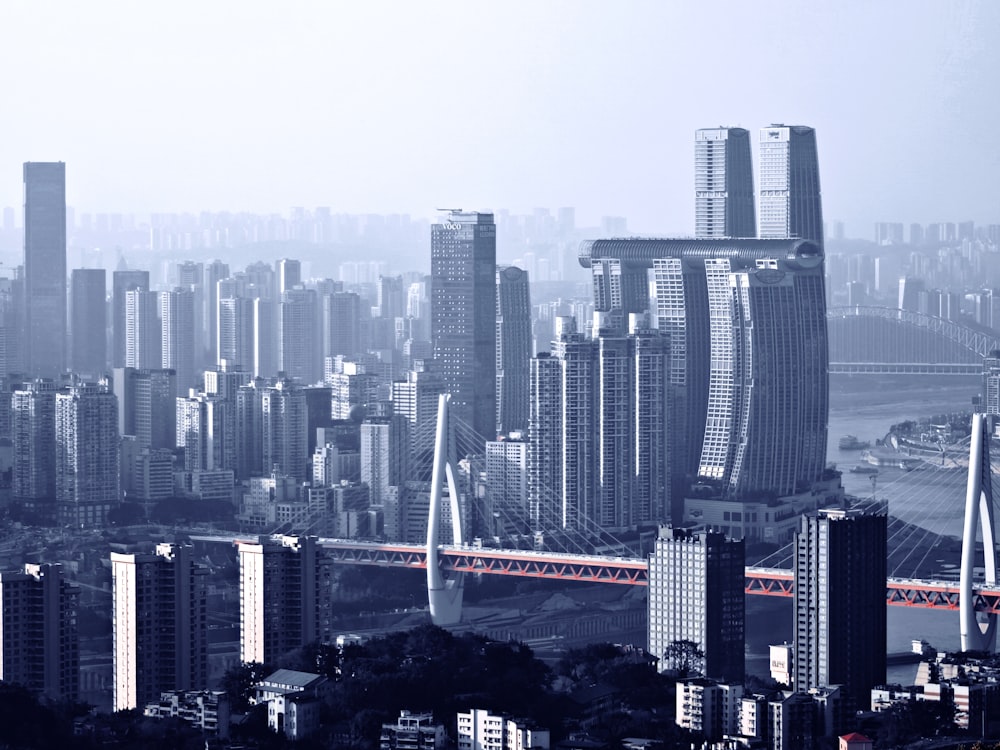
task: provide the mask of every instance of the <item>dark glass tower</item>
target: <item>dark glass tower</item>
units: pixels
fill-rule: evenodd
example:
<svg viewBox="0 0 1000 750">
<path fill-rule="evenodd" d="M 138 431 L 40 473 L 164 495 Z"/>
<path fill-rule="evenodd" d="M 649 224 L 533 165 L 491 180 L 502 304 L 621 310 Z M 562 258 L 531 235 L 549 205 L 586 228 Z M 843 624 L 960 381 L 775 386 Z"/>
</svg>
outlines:
<svg viewBox="0 0 1000 750">
<path fill-rule="evenodd" d="M 872 511 L 828 509 L 802 518 L 799 532 L 795 536 L 794 603 L 794 687 L 798 692 L 821 686 L 840 685 L 846 698 L 858 709 L 867 705 L 871 688 L 886 681 L 886 568 L 887 518 L 883 509 Z"/>
<path fill-rule="evenodd" d="M 431 260 L 432 291 L 431 296 L 431 317 L 434 358 L 443 380 L 446 391 L 452 395 L 452 415 L 472 428 L 468 439 L 460 441 L 457 447 L 460 454 L 485 452 L 485 441 L 496 437 L 496 229 L 492 214 L 450 211 L 446 223 L 432 225 Z"/>
<path fill-rule="evenodd" d="M 24 166 L 24 212 L 25 325 L 27 348 L 27 364 L 29 373 L 37 377 L 55 377 L 64 371 L 66 364 L 66 338 L 67 304 L 65 167 L 65 163 L 40 163 L 26 162 Z"/>
<path fill-rule="evenodd" d="M 799 238 L 811 240 L 823 247 L 823 221 L 815 129 L 804 126 L 773 125 L 760 131 L 759 155 L 760 165 L 759 238 Z"/>
<path fill-rule="evenodd" d="M 695 153 L 696 224 L 696 238 L 756 237 L 756 227 L 750 135 L 744 128 L 720 128 L 696 130 Z"/>
<path fill-rule="evenodd" d="M 104 269 L 75 269 L 71 272 L 70 295 L 70 366 L 73 371 L 96 377 L 107 370 L 107 350 L 106 273 Z"/>
<path fill-rule="evenodd" d="M 527 429 L 529 406 L 529 364 L 532 354 L 532 327 L 528 272 L 514 266 L 498 268 L 496 275 L 497 317 L 496 329 L 497 333 L 496 364 L 497 368 L 497 431 L 502 434 Z"/>
</svg>

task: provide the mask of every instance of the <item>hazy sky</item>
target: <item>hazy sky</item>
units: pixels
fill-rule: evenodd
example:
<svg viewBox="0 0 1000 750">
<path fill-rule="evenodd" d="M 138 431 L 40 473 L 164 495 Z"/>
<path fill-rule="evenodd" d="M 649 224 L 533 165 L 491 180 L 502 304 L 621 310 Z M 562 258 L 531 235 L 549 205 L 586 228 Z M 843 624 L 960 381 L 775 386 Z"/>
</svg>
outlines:
<svg viewBox="0 0 1000 750">
<path fill-rule="evenodd" d="M 334 211 L 433 215 L 435 206 L 529 210 L 535 206 L 576 206 L 579 223 L 594 223 L 604 214 L 626 215 L 637 232 L 693 232 L 693 131 L 701 126 L 741 125 L 755 131 L 773 121 L 817 127 L 825 216 L 847 222 L 849 235 L 869 237 L 874 220 L 1000 222 L 1000 44 L 1000 2 L 729 0 L 427 2 L 210 0 L 160 2 L 3 0 L 0 6 L 0 204 L 20 206 L 22 161 L 67 161 L 68 201 L 80 211 L 286 210 L 291 206 L 330 205 Z"/>
</svg>

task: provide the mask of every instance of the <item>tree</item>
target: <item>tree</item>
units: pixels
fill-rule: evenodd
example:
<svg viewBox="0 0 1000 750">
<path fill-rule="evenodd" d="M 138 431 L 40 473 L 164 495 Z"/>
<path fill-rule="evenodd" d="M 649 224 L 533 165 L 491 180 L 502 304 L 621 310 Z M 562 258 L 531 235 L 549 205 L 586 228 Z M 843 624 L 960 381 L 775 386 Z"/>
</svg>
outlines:
<svg viewBox="0 0 1000 750">
<path fill-rule="evenodd" d="M 233 711 L 246 711 L 250 705 L 249 699 L 253 695 L 254 685 L 265 678 L 273 669 L 260 663 L 241 663 L 229 669 L 223 677 L 221 683 L 221 687 L 228 694 Z"/>
<path fill-rule="evenodd" d="M 666 648 L 662 657 L 670 670 L 674 670 L 681 679 L 691 676 L 699 676 L 703 674 L 705 654 L 695 642 L 683 639 L 672 641 Z"/>
</svg>

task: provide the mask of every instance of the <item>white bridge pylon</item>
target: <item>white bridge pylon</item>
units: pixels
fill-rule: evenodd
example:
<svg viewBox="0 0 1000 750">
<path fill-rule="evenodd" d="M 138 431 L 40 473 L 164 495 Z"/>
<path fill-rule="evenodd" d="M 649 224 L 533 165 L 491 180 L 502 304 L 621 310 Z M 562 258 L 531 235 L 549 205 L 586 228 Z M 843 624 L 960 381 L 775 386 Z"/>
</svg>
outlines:
<svg viewBox="0 0 1000 750">
<path fill-rule="evenodd" d="M 993 493 L 991 477 L 990 448 L 990 436 L 984 414 L 977 413 L 973 416 L 961 562 L 959 599 L 961 646 L 962 650 L 993 651 L 996 643 L 997 629 L 997 615 L 993 613 L 986 615 L 986 621 L 981 623 L 977 617 L 973 587 L 977 525 L 982 533 L 985 579 L 985 586 L 994 586 L 997 581 L 996 535 L 993 507 Z"/>
<path fill-rule="evenodd" d="M 449 419 L 450 394 L 441 394 L 439 398 L 427 531 L 427 550 L 426 565 L 429 606 L 432 622 L 436 625 L 441 626 L 457 624 L 461 620 L 464 574 L 459 572 L 446 579 L 439 562 L 439 536 L 442 496 L 445 481 L 447 481 L 452 523 L 453 544 L 459 546 L 463 544 L 459 499 L 451 453 L 452 440 Z"/>
</svg>

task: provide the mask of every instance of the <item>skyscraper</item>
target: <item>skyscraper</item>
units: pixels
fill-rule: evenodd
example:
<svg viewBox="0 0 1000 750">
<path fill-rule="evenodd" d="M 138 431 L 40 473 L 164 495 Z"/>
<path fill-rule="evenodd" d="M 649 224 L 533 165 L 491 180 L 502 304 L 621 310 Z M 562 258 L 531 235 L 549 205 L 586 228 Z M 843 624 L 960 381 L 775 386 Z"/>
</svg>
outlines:
<svg viewBox="0 0 1000 750">
<path fill-rule="evenodd" d="M 24 229 L 25 323 L 28 372 L 35 377 L 56 377 L 65 370 L 67 305 L 65 167 L 65 163 L 25 162 L 23 169 L 25 206 Z"/>
<path fill-rule="evenodd" d="M 823 247 L 823 223 L 816 137 L 815 129 L 804 126 L 774 125 L 761 129 L 759 147 L 759 238 L 798 238 L 810 240 Z"/>
<path fill-rule="evenodd" d="M 388 487 L 400 487 L 411 478 L 409 471 L 410 459 L 410 436 L 409 423 L 403 415 L 395 415 L 390 417 L 370 417 L 360 425 L 360 438 L 361 481 L 368 485 L 372 504 L 383 504 L 388 494 Z"/>
<path fill-rule="evenodd" d="M 630 330 L 615 328 L 612 319 L 595 315 L 596 336 L 591 340 L 576 332 L 572 319 L 561 318 L 551 353 L 541 353 L 532 361 L 528 472 L 529 513 L 536 529 L 566 528 L 585 531 L 601 528 L 628 529 L 643 524 L 665 522 L 670 516 L 666 339 L 632 315 Z"/>
<path fill-rule="evenodd" d="M 499 267 L 496 273 L 497 312 L 496 333 L 496 377 L 497 431 L 502 434 L 526 429 L 528 422 L 529 400 L 529 364 L 532 353 L 532 325 L 528 273 L 515 266 Z"/>
<path fill-rule="evenodd" d="M 158 699 L 161 691 L 180 690 L 203 690 L 207 688 L 207 638 L 205 570 L 193 562 L 191 546 L 159 543 L 153 553 L 111 552 L 113 608 L 113 707 L 115 711 L 137 708 Z"/>
<path fill-rule="evenodd" d="M 206 361 L 217 363 L 220 357 L 218 349 L 218 318 L 217 314 L 219 297 L 218 292 L 218 282 L 230 276 L 229 265 L 219 260 L 215 260 L 205 266 L 203 287 L 205 291 L 204 296 L 204 303 L 205 307 L 203 315 L 205 323 L 205 339 L 208 349 Z"/>
<path fill-rule="evenodd" d="M 12 493 L 14 501 L 47 519 L 54 519 L 56 487 L 55 478 L 55 457 L 56 453 L 55 430 L 55 385 L 50 380 L 36 380 L 25 384 L 13 392 L 11 399 L 11 430 L 13 449 Z"/>
<path fill-rule="evenodd" d="M 275 262 L 275 272 L 277 283 L 276 297 L 280 299 L 285 292 L 290 290 L 302 283 L 301 262 L 295 259 L 282 258 Z"/>
<path fill-rule="evenodd" d="M 18 683 L 31 690 L 40 692 L 52 701 L 76 701 L 79 696 L 79 644 L 77 628 L 78 588 L 63 577 L 62 566 L 57 564 L 26 564 L 22 571 L 0 573 L 0 639 L 0 680 L 9 683 Z"/>
<path fill-rule="evenodd" d="M 161 332 L 161 368 L 175 370 L 177 396 L 186 396 L 189 389 L 195 385 L 195 356 L 199 349 L 196 345 L 196 295 L 191 289 L 177 288 L 172 291 L 159 293 Z"/>
<path fill-rule="evenodd" d="M 322 329 L 323 357 L 331 357 L 342 355 L 348 357 L 355 357 L 360 350 L 361 334 L 360 330 L 361 314 L 360 296 L 350 292 L 335 292 L 322 297 Z"/>
<path fill-rule="evenodd" d="M 431 323 L 435 362 L 441 373 L 446 391 L 452 395 L 451 406 L 453 417 L 470 426 L 469 439 L 459 441 L 458 454 L 483 453 L 485 441 L 496 437 L 496 229 L 492 214 L 456 211 L 449 212 L 446 223 L 432 224 L 431 247 Z"/>
<path fill-rule="evenodd" d="M 614 261 L 619 276 L 645 278 L 646 269 L 654 267 L 658 328 L 669 337 L 670 414 L 698 447 L 673 451 L 673 474 L 701 479 L 731 499 L 756 493 L 794 494 L 818 480 L 825 467 L 828 408 L 827 332 L 822 250 L 815 242 L 804 240 L 725 239 L 721 240 L 636 239 L 586 241 L 581 247 L 581 262 L 595 271 L 595 307 L 614 318 L 630 307 L 646 307 L 645 291 L 628 296 L 633 282 L 614 282 L 609 287 L 621 294 L 596 295 L 605 285 L 606 260 Z"/>
<path fill-rule="evenodd" d="M 70 339 L 70 366 L 73 372 L 85 374 L 95 378 L 107 371 L 107 360 L 106 274 L 104 269 L 74 269 L 71 274 L 69 331 Z"/>
<path fill-rule="evenodd" d="M 161 338 L 162 332 L 159 314 L 157 293 L 140 288 L 125 291 L 125 351 L 124 366 L 139 369 L 159 369 L 162 361 Z"/>
<path fill-rule="evenodd" d="M 321 379 L 320 354 L 316 332 L 316 292 L 299 287 L 286 290 L 282 295 L 279 310 L 279 370 L 284 372 L 286 377 L 297 378 L 306 384 L 311 384 Z"/>
<path fill-rule="evenodd" d="M 749 132 L 745 128 L 719 128 L 696 130 L 695 153 L 696 224 L 696 238 L 754 237 L 756 233 L 752 164 Z"/>
<path fill-rule="evenodd" d="M 113 372 L 113 389 L 118 401 L 118 431 L 120 435 L 132 435 L 136 437 L 140 448 L 171 449 L 175 448 L 176 428 L 176 379 L 174 371 L 161 369 L 139 370 L 132 368 L 116 368 Z"/>
<path fill-rule="evenodd" d="M 141 270 L 115 270 L 112 276 L 112 328 L 113 332 L 112 343 L 112 367 L 126 367 L 127 346 L 126 295 L 128 291 L 139 289 L 148 290 L 150 287 L 149 272 Z"/>
<path fill-rule="evenodd" d="M 105 524 L 109 511 L 120 502 L 120 465 L 117 397 L 104 383 L 72 385 L 64 392 L 56 393 L 55 404 L 56 459 L 55 465 L 57 510 L 60 523 L 79 528 L 91 528 Z"/>
<path fill-rule="evenodd" d="M 261 538 L 257 544 L 242 542 L 238 544 L 240 572 L 240 613 L 241 661 L 272 664 L 289 651 L 316 640 L 325 641 L 330 635 L 330 591 L 329 568 L 313 537 L 275 536 Z"/>
<path fill-rule="evenodd" d="M 840 685 L 847 700 L 857 709 L 867 704 L 871 688 L 886 681 L 886 570 L 887 518 L 884 508 L 871 510 L 849 509 L 827 509 L 801 518 L 800 531 L 795 535 L 794 602 L 794 689 L 803 692 L 815 687 Z"/>
<path fill-rule="evenodd" d="M 694 644 L 703 656 L 700 664 L 693 665 L 707 677 L 742 683 L 744 676 L 744 541 L 727 539 L 723 534 L 704 530 L 661 527 L 654 551 L 649 557 L 648 652 L 660 660 L 659 669 L 679 668 L 676 659 L 695 659 L 685 641 Z"/>
<path fill-rule="evenodd" d="M 228 367 L 237 367 L 249 371 L 253 369 L 254 355 L 254 300 L 242 297 L 227 297 L 218 300 L 217 306 L 216 325 L 217 337 L 214 348 L 217 353 L 217 365 L 225 361 Z"/>
</svg>

